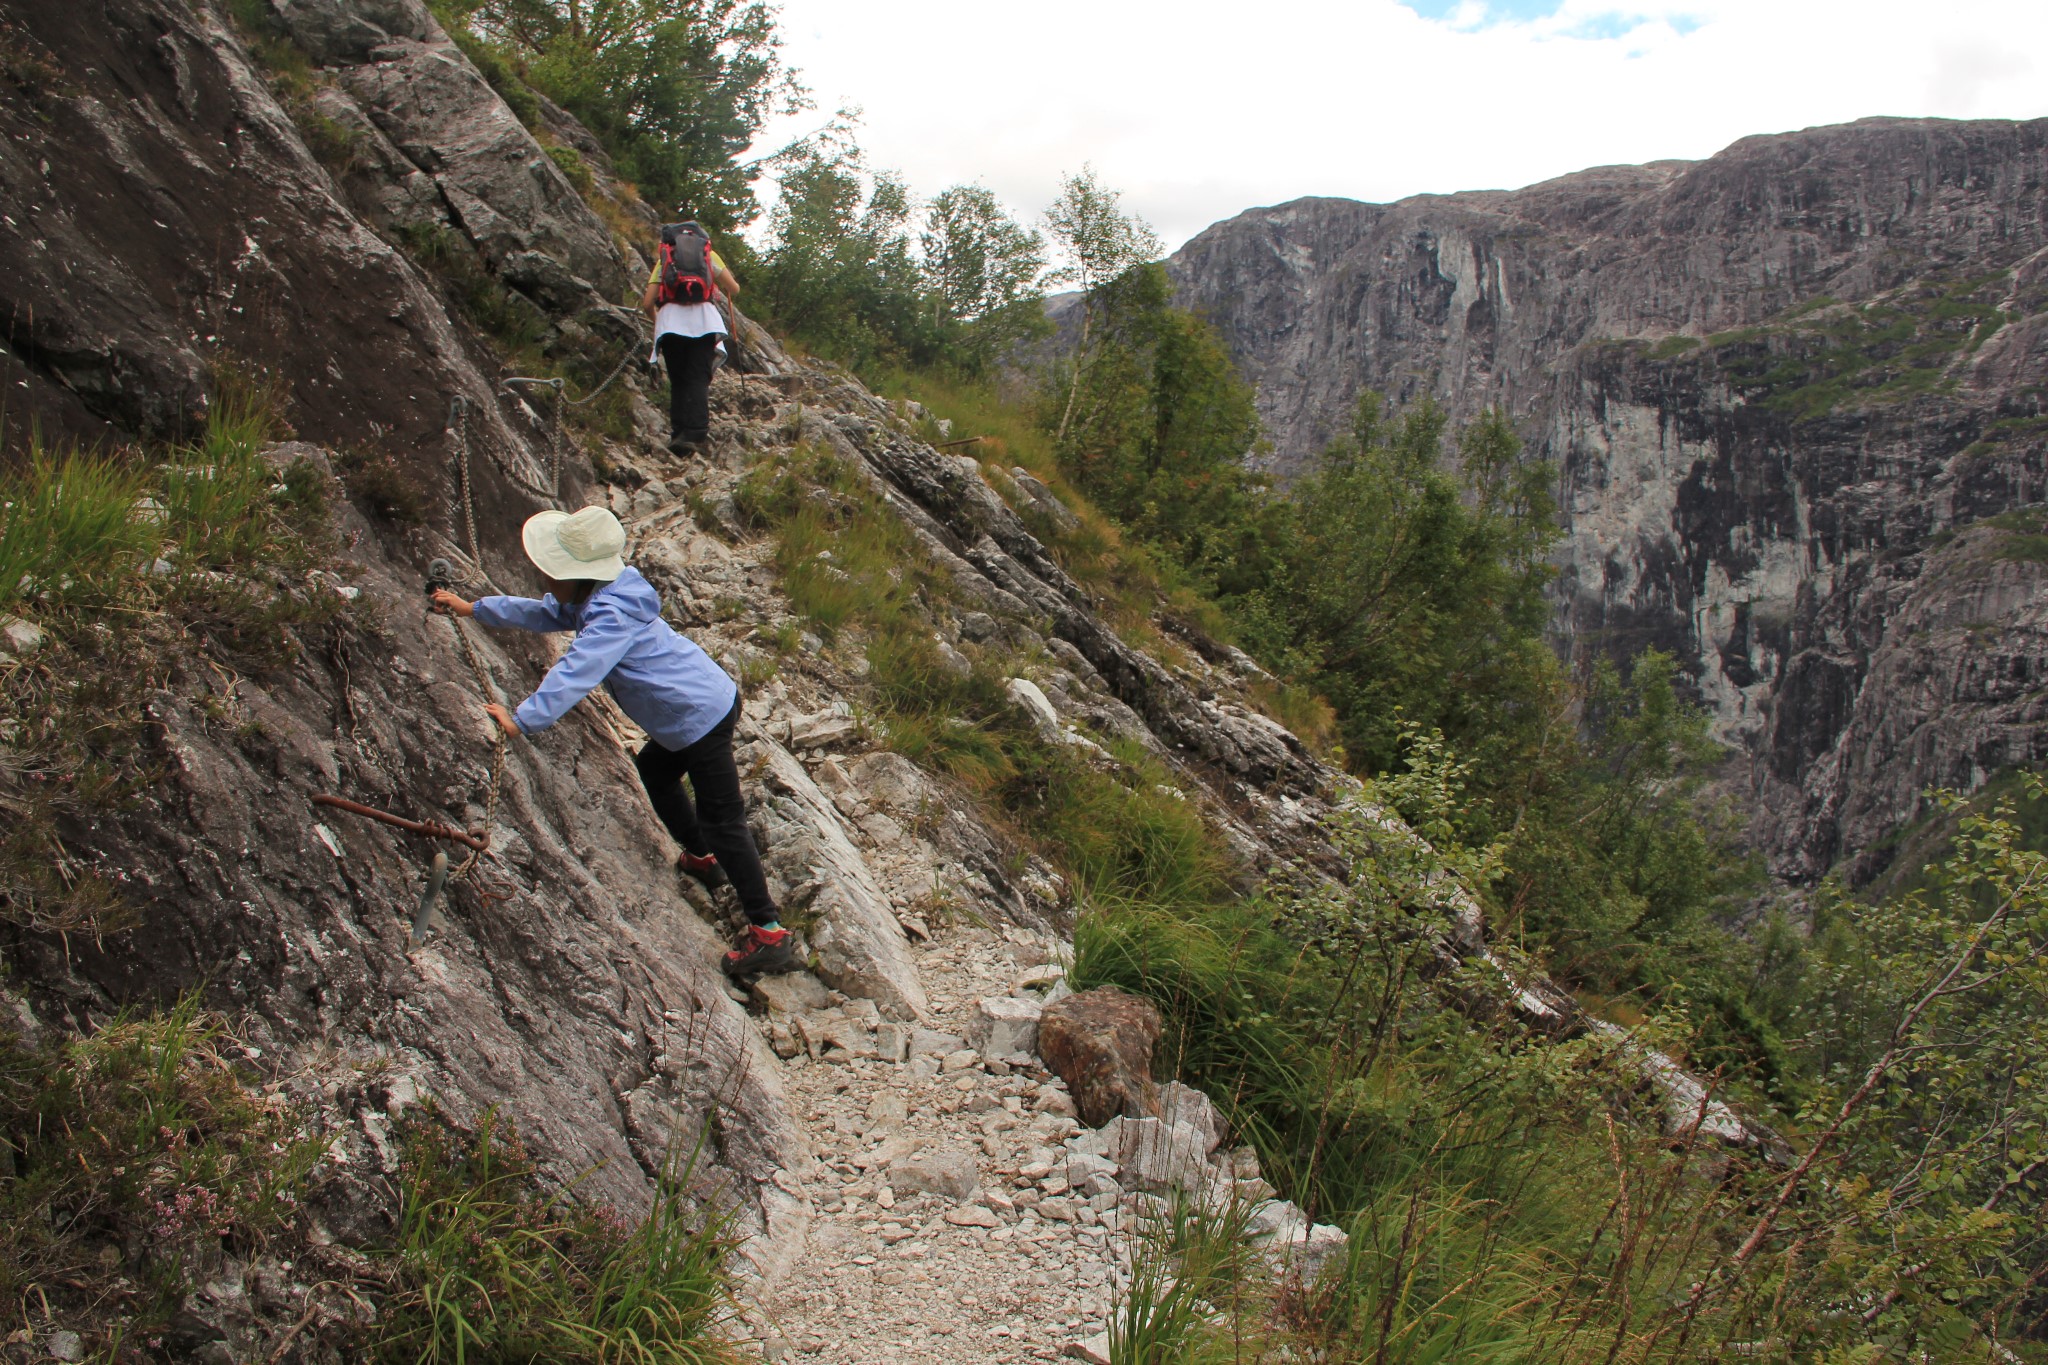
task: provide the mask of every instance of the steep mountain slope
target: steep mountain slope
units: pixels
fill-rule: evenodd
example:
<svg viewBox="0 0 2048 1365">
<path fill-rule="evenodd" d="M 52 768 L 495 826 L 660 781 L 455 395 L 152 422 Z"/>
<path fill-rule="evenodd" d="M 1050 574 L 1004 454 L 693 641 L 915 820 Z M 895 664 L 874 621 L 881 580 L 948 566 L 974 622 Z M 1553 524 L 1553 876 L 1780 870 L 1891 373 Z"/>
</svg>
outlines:
<svg viewBox="0 0 2048 1365">
<path fill-rule="evenodd" d="M 1253 381 L 1283 470 L 1311 457 L 1368 388 L 1405 403 L 1430 396 L 1459 414 L 1504 405 L 1537 454 L 1558 464 L 1568 535 L 1558 554 L 1557 633 L 1565 649 L 1627 656 L 1649 644 L 1680 654 L 1724 736 L 1744 751 L 1757 838 L 1784 877 L 1808 879 L 1848 856 L 1874 871 L 1885 836 L 1916 815 L 1927 784 L 1974 788 L 2001 767 L 2038 758 L 2046 745 L 2036 693 L 2045 667 L 2033 509 L 2048 492 L 2048 123 L 1877 120 L 1742 141 L 1706 162 L 1599 168 L 1522 190 L 1419 197 L 1384 206 L 1316 199 L 1248 212 L 1198 235 L 1169 263 L 1183 302 L 1213 319 Z"/>
<path fill-rule="evenodd" d="M 670 1152 L 706 1138 L 697 1193 L 732 1207 L 758 1275 L 870 1273 L 863 1199 L 881 1195 L 844 1140 L 888 1125 L 848 1111 L 838 1067 L 921 1107 L 914 1135 L 977 1144 L 995 1194 L 1063 1132 L 1059 1084 L 1013 1075 L 999 1048 L 953 1050 L 943 1094 L 914 1058 L 1022 967 L 1058 957 L 1075 907 L 1066 877 L 955 783 L 891 750 L 888 728 L 855 711 L 873 668 L 858 639 L 810 637 L 773 541 L 738 512 L 747 477 L 786 458 L 827 458 L 902 526 L 930 583 L 921 626 L 967 667 L 997 673 L 1039 741 L 1196 812 L 1242 884 L 1275 869 L 1314 879 L 1340 869 L 1325 825 L 1351 787 L 1248 701 L 1258 670 L 1234 650 L 1134 644 L 1109 625 L 1038 529 L 1066 514 L 1031 479 L 931 448 L 906 414 L 744 324 L 743 370 L 717 379 L 713 450 L 691 464 L 667 457 L 628 297 L 644 264 L 562 172 L 579 163 L 623 221 L 633 210 L 587 133 L 543 106 L 538 139 L 412 0 L 286 0 L 224 14 L 183 0 L 34 1 L 0 24 L 0 242 L 10 460 L 32 432 L 116 444 L 201 430 L 236 368 L 275 376 L 297 438 L 263 452 L 273 469 L 312 468 L 332 510 L 309 590 L 344 600 L 339 616 L 276 624 L 280 651 L 243 672 L 202 622 L 148 658 L 103 620 L 56 644 L 23 630 L 0 662 L 11 702 L 126 673 L 147 686 L 114 760 L 138 781 L 130 802 L 72 806 L 52 845 L 66 872 L 116 886 L 134 927 L 68 938 L 5 915 L 6 1003 L 21 1032 L 64 1035 L 195 991 L 232 1021 L 242 1065 L 333 1139 L 302 1228 L 306 1258 L 216 1253 L 161 1349 L 196 1359 L 346 1360 L 361 1323 L 333 1285 L 376 1274 L 348 1250 L 389 1240 L 396 1203 L 394 1122 L 426 1100 L 465 1129 L 501 1111 L 554 1180 L 630 1212 L 646 1209 Z M 748 682 L 742 758 L 771 877 L 815 962 L 808 1012 L 730 989 L 715 969 L 726 910 L 677 874 L 630 765 L 633 728 L 600 697 L 496 763 L 480 711 L 485 691 L 516 699 L 552 660 L 548 641 L 458 631 L 420 608 L 430 561 L 446 557 L 469 588 L 525 586 L 515 528 L 542 505 L 611 504 L 672 616 Z M 950 1304 L 982 1285 L 995 1338 L 1044 1354 L 1067 1328 L 1099 1323 L 1115 1247 L 991 1195 L 952 1222 L 928 1205 L 934 1271 L 902 1267 L 896 1298 Z M 424 946 L 408 940 L 432 844 L 312 801 L 332 795 L 489 835 L 480 876 L 452 887 Z M 507 365 L 549 364 L 596 383 L 618 361 L 604 416 L 565 433 L 561 409 L 501 387 Z M 1673 1123 L 1745 1143 L 1767 1142 L 1659 1058 L 1644 1077 L 1674 1096 Z M 887 1359 L 901 1322 L 839 1323 L 832 1293 L 792 1301 L 811 1336 L 843 1331 Z M 1535 982 L 1508 1001 L 1538 1031 L 1573 1034 L 1587 1023 L 1563 995 Z M 1457 929 L 1444 960 L 1486 953 L 1476 905 L 1443 886 Z M 12 785 L 36 765 L 0 730 L 0 777 Z M 231 565 L 214 577 L 282 593 L 266 565 Z M 990 1341 L 978 1332 L 920 1358 L 983 1359 Z M 148 1248 L 106 1246 L 101 1263 L 140 1274 Z M 1163 767 L 1170 785 L 1108 752 L 1116 744 Z M 61 1292 L 37 1333 L 72 1332 Z M 1046 1122 L 1008 1123 L 1028 1095 Z M 1394 818 L 1372 812 L 1386 838 L 1413 839 Z"/>
</svg>

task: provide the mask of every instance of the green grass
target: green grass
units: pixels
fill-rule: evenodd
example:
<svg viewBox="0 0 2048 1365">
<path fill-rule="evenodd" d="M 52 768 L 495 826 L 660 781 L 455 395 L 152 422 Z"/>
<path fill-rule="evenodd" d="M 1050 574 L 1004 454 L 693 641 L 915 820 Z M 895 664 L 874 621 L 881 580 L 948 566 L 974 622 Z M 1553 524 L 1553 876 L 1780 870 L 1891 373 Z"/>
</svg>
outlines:
<svg viewBox="0 0 2048 1365">
<path fill-rule="evenodd" d="M 244 373 L 222 371 L 205 432 L 194 441 L 149 452 L 53 448 L 35 439 L 0 460 L 0 616 L 17 615 L 44 631 L 45 644 L 0 670 L 0 715 L 10 759 L 0 766 L 0 806 L 9 816 L 0 834 L 0 920 L 45 931 L 98 935 L 130 922 L 110 884 L 65 848 L 65 823 L 111 810 L 150 781 L 141 700 L 197 654 L 215 665 L 221 678 L 278 665 L 296 655 L 303 633 L 338 616 L 344 602 L 315 571 L 328 544 L 321 475 L 304 461 L 276 468 L 261 453 L 282 428 L 275 391 Z"/>
<path fill-rule="evenodd" d="M 733 1243 L 727 1217 L 687 1195 L 702 1147 L 671 1152 L 648 1215 L 634 1226 L 606 1207 L 582 1204 L 569 1192 L 547 1193 L 510 1124 L 491 1113 L 469 1137 L 458 1137 L 428 1114 L 412 1122 L 405 1136 L 400 1178 L 402 1201 L 394 1260 L 400 1286 L 383 1312 L 375 1358 L 390 1365 L 442 1365 L 446 1362 L 547 1362 L 551 1365 L 713 1365 L 735 1359 L 716 1332 L 729 1303 L 723 1266 Z"/>
<path fill-rule="evenodd" d="M 271 88 L 313 154 L 331 170 L 341 174 L 358 168 L 363 150 L 363 134 L 321 113 L 313 99 L 332 78 L 318 70 L 263 0 L 230 0 L 227 10 L 236 30 L 242 35 Z"/>
<path fill-rule="evenodd" d="M 1646 358 L 1653 361 L 1667 360 L 1697 349 L 1701 343 L 1698 338 L 1684 335 L 1671 335 L 1660 340 L 1648 353 Z"/>
<path fill-rule="evenodd" d="M 1154 1067 L 1175 1072 L 1215 1097 L 1235 1137 L 1254 1146 L 1269 1180 L 1321 1221 L 1350 1233 L 1350 1251 L 1313 1283 L 1260 1287 L 1261 1271 L 1240 1265 L 1218 1278 L 1236 1284 L 1190 1291 L 1143 1269 L 1115 1320 L 1118 1361 L 1203 1359 L 1223 1335 L 1238 1343 L 1278 1337 L 1299 1359 L 1420 1365 L 1454 1361 L 1512 1361 L 1535 1365 L 1718 1360 L 1728 1338 L 1771 1331 L 1770 1292 L 1748 1289 L 1706 1308 L 1690 1345 L 1677 1342 L 1677 1319 L 1689 1286 L 1720 1264 L 1759 1173 L 1737 1160 L 1714 1181 L 1693 1154 L 1666 1149 L 1653 1110 L 1612 1062 L 1583 1044 L 1530 1044 L 1504 1019 L 1473 1025 L 1441 995 L 1410 919 L 1424 890 L 1409 876 L 1360 890 L 1282 894 L 1192 913 L 1131 904 L 1097 909 L 1078 924 L 1074 986 L 1116 985 L 1154 1000 L 1168 1024 Z M 1484 981 L 1466 977 L 1452 989 L 1485 995 Z M 1223 1300 L 1223 1325 L 1202 1310 Z"/>
<path fill-rule="evenodd" d="M 189 995 L 161 1014 L 122 1014 L 86 1036 L 31 1042 L 0 1029 L 0 1300 L 14 1341 L 45 1340 L 58 1328 L 80 1333 L 90 1360 L 170 1360 L 183 1302 L 211 1280 L 265 1252 L 289 1264 L 310 1250 L 300 1205 L 319 1180 L 334 1135 L 261 1085 L 225 1024 Z M 733 1359 L 716 1330 L 729 1304 L 724 1264 L 732 1242 L 723 1205 L 689 1195 L 702 1145 L 672 1153 L 647 1214 L 638 1220 L 543 1185 L 511 1126 L 490 1115 L 473 1135 L 456 1135 L 430 1107 L 412 1112 L 403 1128 L 395 1239 L 383 1255 L 386 1273 L 364 1277 L 352 1292 L 377 1312 L 365 1323 L 324 1325 L 319 1335 L 344 1358 L 408 1365 L 459 1361 L 572 1365 L 708 1365 Z M 329 1283 L 317 1292 L 338 1300 L 344 1291 Z"/>
<path fill-rule="evenodd" d="M 995 645 L 963 645 L 949 657 L 935 637 L 931 603 L 951 599 L 951 585 L 919 546 L 905 524 L 848 465 L 828 452 L 802 448 L 751 469 L 735 493 L 735 504 L 750 527 L 772 532 L 785 590 L 794 608 L 828 639 L 861 647 L 871 668 L 862 694 L 893 750 L 956 778 L 1000 825 L 1054 860 L 1092 897 L 1197 906 L 1227 894 L 1233 867 L 1197 806 L 1169 792 L 1173 778 L 1164 764 L 1135 744 L 1111 741 L 1109 767 L 1037 737 L 1009 700 L 1005 685 L 1029 663 Z"/>
<path fill-rule="evenodd" d="M 514 352 L 535 348 L 546 330 L 546 319 L 537 306 L 496 280 L 470 243 L 459 233 L 442 222 L 415 221 L 398 224 L 393 230 L 398 242 L 411 258 L 440 281 L 450 302 L 498 344 Z"/>
<path fill-rule="evenodd" d="M 1075 489 L 1062 472 L 1050 437 L 1033 405 L 1006 396 L 994 382 L 897 369 L 873 376 L 874 391 L 895 400 L 915 400 L 932 414 L 918 435 L 931 442 L 980 437 L 978 442 L 952 446 L 949 453 L 973 455 L 994 488 L 1008 496 L 1011 469 L 1019 466 L 1046 484 L 1076 517 L 1074 529 L 1062 529 L 1025 497 L 1012 499 L 1013 508 L 1061 567 L 1093 596 L 1098 615 L 1126 639 L 1165 661 L 1186 660 L 1187 647 L 1160 628 L 1161 619 L 1176 620 L 1216 640 L 1231 643 L 1235 633 L 1226 615 L 1169 559 L 1127 539 L 1118 527 Z M 937 426 L 940 418 L 952 422 L 950 437 Z"/>
<path fill-rule="evenodd" d="M 112 1359 L 114 1342 L 143 1340 L 165 1331 L 186 1296 L 231 1256 L 246 1258 L 290 1234 L 310 1175 L 326 1150 L 328 1137 L 310 1132 L 299 1115 L 260 1091 L 232 1058 L 238 1051 L 220 1020 L 188 997 L 163 1014 L 120 1016 L 86 1037 L 32 1044 L 0 1031 L 0 1295 L 13 1330 L 46 1334 L 57 1326 L 79 1331 L 99 1359 Z"/>
<path fill-rule="evenodd" d="M 1816 298 L 1783 313 L 1768 324 L 1712 335 L 1706 341 L 1721 372 L 1752 400 L 1802 421 L 1843 410 L 1900 403 L 1955 387 L 1951 371 L 1958 357 L 1972 352 L 2009 320 L 1993 300 L 2004 290 L 2009 271 L 1962 279 L 1927 278 L 1860 304 L 1843 304 L 1831 298 Z"/>
</svg>

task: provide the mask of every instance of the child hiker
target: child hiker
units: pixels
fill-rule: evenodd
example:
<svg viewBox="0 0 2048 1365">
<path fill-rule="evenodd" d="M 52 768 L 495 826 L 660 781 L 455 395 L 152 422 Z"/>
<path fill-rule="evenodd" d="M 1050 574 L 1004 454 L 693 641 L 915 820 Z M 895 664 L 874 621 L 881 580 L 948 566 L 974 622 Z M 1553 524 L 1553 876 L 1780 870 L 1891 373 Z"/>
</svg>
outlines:
<svg viewBox="0 0 2048 1365">
<path fill-rule="evenodd" d="M 546 594 L 539 599 L 493 595 L 470 602 L 444 589 L 432 594 L 436 611 L 470 617 L 486 627 L 542 632 L 576 631 L 575 642 L 515 711 L 491 701 L 485 709 L 508 736 L 529 735 L 553 725 L 600 682 L 650 738 L 635 761 L 654 811 L 682 849 L 679 866 L 710 889 L 730 881 L 750 922 L 722 963 L 733 977 L 788 970 L 794 965 L 789 931 L 782 927 L 748 828 L 732 742 L 741 709 L 736 683 L 700 648 L 661 619 L 659 595 L 642 575 L 622 561 L 626 532 L 611 511 L 592 505 L 574 513 L 547 511 L 531 516 L 521 531 L 525 552 L 543 577 Z M 688 776 L 696 805 L 680 783 Z"/>
</svg>

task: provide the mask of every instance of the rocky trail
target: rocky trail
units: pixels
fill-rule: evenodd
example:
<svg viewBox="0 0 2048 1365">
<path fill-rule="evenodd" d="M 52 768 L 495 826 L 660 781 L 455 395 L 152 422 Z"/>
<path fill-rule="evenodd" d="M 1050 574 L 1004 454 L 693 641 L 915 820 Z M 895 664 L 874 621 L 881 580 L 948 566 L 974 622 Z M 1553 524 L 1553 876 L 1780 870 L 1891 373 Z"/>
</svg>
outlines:
<svg viewBox="0 0 2048 1365">
<path fill-rule="evenodd" d="M 816 1061 L 803 1052 L 783 1064 L 790 1098 L 820 1160 L 805 1189 L 815 1211 L 806 1244 L 785 1273 L 748 1305 L 767 1360 L 797 1353 L 843 1362 L 1029 1360 L 1052 1358 L 1073 1340 L 1101 1332 L 1127 1243 L 1115 1191 L 1066 1193 L 1064 1140 L 1078 1131 L 1066 1086 L 1041 1068 L 986 1060 L 949 1028 L 972 1016 L 978 997 L 1007 991 L 1018 960 L 1042 957 L 1050 944 L 1023 933 L 1011 940 L 967 926 L 942 931 L 917 954 L 920 973 L 932 984 L 933 1029 L 892 1030 L 885 1053 L 904 1043 L 913 1050 L 904 1062 L 834 1050 Z M 798 1007 L 829 999 L 809 975 L 761 983 L 760 995 Z"/>
<path fill-rule="evenodd" d="M 78 822 L 67 852 L 134 904 L 136 928 L 101 939 L 14 933 L 1 1003 L 27 1037 L 70 1035 L 190 991 L 234 1025 L 245 1058 L 327 1144 L 296 1270 L 275 1251 L 217 1252 L 166 1338 L 182 1358 L 340 1363 L 358 1338 L 322 1288 L 393 1236 L 406 1116 L 428 1100 L 438 1121 L 468 1133 L 503 1113 L 547 1182 L 635 1217 L 649 1208 L 676 1151 L 709 1134 L 692 1188 L 730 1209 L 745 1268 L 729 1330 L 768 1360 L 995 1362 L 1096 1354 L 1145 1226 L 1175 1193 L 1244 1210 L 1280 1274 L 1311 1273 L 1343 1240 L 1275 1196 L 1199 1094 L 1148 1074 L 1160 1021 L 1142 1001 L 1088 990 L 1062 997 L 1078 888 L 958 783 L 911 760 L 869 708 L 874 664 L 857 629 L 829 631 L 796 608 L 782 546 L 740 508 L 747 478 L 776 459 L 828 460 L 850 483 L 799 492 L 836 516 L 854 486 L 919 585 L 903 611 L 946 669 L 997 685 L 989 705 L 1098 777 L 1184 803 L 1245 888 L 1265 873 L 1326 885 L 1348 871 L 1332 832 L 1350 805 L 1383 841 L 1420 842 L 1256 704 L 1268 677 L 1243 653 L 1156 619 L 1122 632 L 1061 560 L 1076 514 L 1028 472 L 935 446 L 929 416 L 793 356 L 741 319 L 744 371 L 717 377 L 711 447 L 687 462 L 667 454 L 662 382 L 626 365 L 607 417 L 563 444 L 545 394 L 504 392 L 506 359 L 474 317 L 478 289 L 586 387 L 645 346 L 632 299 L 648 267 L 549 155 L 573 144 L 614 216 L 627 213 L 599 144 L 568 115 L 543 105 L 545 148 L 416 0 L 290 0 L 259 29 L 312 65 L 307 107 L 215 9 L 178 0 L 118 0 L 95 10 L 41 0 L 16 7 L 23 36 L 53 69 L 98 73 L 45 98 L 0 87 L 0 187 L 30 211 L 0 222 L 14 334 L 0 373 L 54 439 L 168 438 L 205 420 L 216 361 L 252 357 L 272 367 L 298 437 L 261 456 L 317 472 L 329 521 L 318 579 L 349 606 L 258 670 L 223 668 L 195 634 L 157 660 L 144 699 L 151 780 L 132 803 Z M 609 503 L 667 615 L 743 682 L 738 758 L 771 885 L 811 970 L 738 992 L 717 971 L 732 906 L 679 875 L 629 759 L 639 735 L 601 693 L 493 765 L 476 677 L 514 701 L 544 675 L 559 641 L 473 631 L 474 660 L 419 595 L 432 560 L 453 560 L 467 592 L 528 584 L 516 528 L 544 504 Z M 321 793 L 470 830 L 492 822 L 488 896 L 470 884 L 444 895 L 424 947 L 410 937 L 430 853 L 414 835 L 312 804 Z M 1764 1140 L 1660 1054 L 1637 1048 L 1642 1080 L 1669 1099 L 1668 1126 L 1751 1146 Z M 1524 981 L 1503 1004 L 1543 1037 L 1592 1027 L 1566 994 Z M 1453 924 L 1438 955 L 1490 963 L 1477 902 L 1448 880 L 1431 888 Z M 136 664 L 87 632 L 73 658 L 110 671 Z M 345 133 L 350 155 L 322 162 L 304 129 Z M 176 256 L 136 262 L 133 242 Z M 825 551 L 806 571 L 835 582 Z"/>
<path fill-rule="evenodd" d="M 760 829 L 786 905 L 795 897 L 845 910 L 869 888 L 885 899 L 904 950 L 864 964 L 832 911 L 809 929 L 842 992 L 807 970 L 728 989 L 761 1035 L 755 1065 L 770 1066 L 813 1159 L 775 1170 L 761 1193 L 778 1209 L 744 1250 L 754 1272 L 740 1294 L 739 1338 L 768 1360 L 808 1357 L 835 1362 L 1105 1360 L 1107 1322 L 1146 1227 L 1176 1190 L 1263 1205 L 1254 1222 L 1280 1262 L 1309 1264 L 1343 1245 L 1336 1229 L 1314 1229 L 1257 1178 L 1255 1156 L 1222 1146 L 1222 1125 L 1204 1096 L 1174 1082 L 1158 1089 L 1160 1117 L 1085 1126 L 1067 1082 L 1036 1055 L 1039 1017 L 1047 1002 L 1071 997 L 1063 978 L 1073 945 L 1052 929 L 1057 912 L 1016 923 L 1016 906 L 959 861 L 989 835 L 962 809 L 928 838 L 941 784 L 875 743 L 841 700 L 851 681 L 823 642 L 808 634 L 771 683 L 750 695 L 741 759 L 768 776 Z M 746 613 L 695 633 L 731 666 L 743 668 L 759 625 L 783 618 L 769 538 L 710 533 L 687 507 L 727 508 L 746 469 L 798 425 L 784 407 L 763 414 L 763 391 L 788 384 L 725 375 L 716 390 L 721 424 L 710 453 L 663 479 L 631 452 L 612 453 L 642 484 L 609 489 L 642 561 L 681 569 L 674 581 L 701 599 L 721 583 L 749 594 Z M 729 891 L 711 897 L 684 883 L 699 911 L 738 926 Z M 1076 1017 L 1081 1033 L 1103 1035 L 1102 1022 L 1083 1009 Z M 1147 1085 L 1149 1055 L 1123 1059 Z M 1038 885 L 1058 896 L 1058 875 L 1043 868 Z"/>
</svg>

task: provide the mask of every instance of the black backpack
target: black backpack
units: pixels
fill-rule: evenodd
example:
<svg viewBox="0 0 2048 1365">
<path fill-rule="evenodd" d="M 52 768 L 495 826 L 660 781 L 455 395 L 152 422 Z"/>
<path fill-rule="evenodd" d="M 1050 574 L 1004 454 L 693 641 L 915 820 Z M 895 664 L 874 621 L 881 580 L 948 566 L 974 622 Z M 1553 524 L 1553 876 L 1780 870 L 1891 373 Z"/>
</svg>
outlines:
<svg viewBox="0 0 2048 1365">
<path fill-rule="evenodd" d="M 663 225 L 660 231 L 661 245 L 660 252 L 661 266 L 657 299 L 660 304 L 677 303 L 691 304 L 712 302 L 716 292 L 711 262 L 709 237 L 696 221 Z"/>
</svg>

